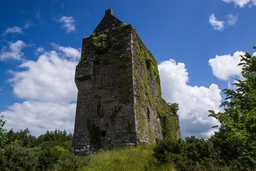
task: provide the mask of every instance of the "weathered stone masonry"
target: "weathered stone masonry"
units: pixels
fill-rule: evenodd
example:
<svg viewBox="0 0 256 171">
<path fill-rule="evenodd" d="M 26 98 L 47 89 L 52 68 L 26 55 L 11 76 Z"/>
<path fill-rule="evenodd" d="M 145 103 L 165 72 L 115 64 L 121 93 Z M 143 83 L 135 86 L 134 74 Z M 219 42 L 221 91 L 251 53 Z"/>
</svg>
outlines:
<svg viewBox="0 0 256 171">
<path fill-rule="evenodd" d="M 83 39 L 81 59 L 76 68 L 75 80 L 78 90 L 77 104 L 73 144 L 75 154 L 82 155 L 86 155 L 91 153 L 100 149 L 110 149 L 122 147 L 129 145 L 138 145 L 141 143 L 155 143 L 157 139 L 162 139 L 165 131 L 161 129 L 167 124 L 173 122 L 169 128 L 174 137 L 179 137 L 179 127 L 177 115 L 173 114 L 166 103 L 161 96 L 160 80 L 156 61 L 152 55 L 147 49 L 132 26 L 128 24 L 124 24 L 114 16 L 111 9 L 106 11 L 104 17 L 94 31 L 92 35 Z"/>
</svg>

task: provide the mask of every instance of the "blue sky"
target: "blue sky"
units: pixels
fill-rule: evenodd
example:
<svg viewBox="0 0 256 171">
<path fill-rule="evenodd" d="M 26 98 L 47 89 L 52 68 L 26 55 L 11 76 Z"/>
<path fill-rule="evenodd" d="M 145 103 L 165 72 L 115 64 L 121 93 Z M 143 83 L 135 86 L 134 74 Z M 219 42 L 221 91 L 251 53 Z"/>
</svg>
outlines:
<svg viewBox="0 0 256 171">
<path fill-rule="evenodd" d="M 125 23 L 132 24 L 146 45 L 158 62 L 161 80 L 163 96 L 167 102 L 178 103 L 180 107 L 179 114 L 182 137 L 193 135 L 206 138 L 210 136 L 213 132 L 212 126 L 218 124 L 216 120 L 208 117 L 208 110 L 221 110 L 219 106 L 224 97 L 221 93 L 222 89 L 229 87 L 234 78 L 239 78 L 241 69 L 237 65 L 239 61 L 239 56 L 245 52 L 254 53 L 252 46 L 256 45 L 256 0 L 164 0 L 158 1 L 154 0 L 126 1 L 111 0 L 107 1 L 103 0 L 51 1 L 28 1 L 0 0 L 0 75 L 0 110 L 7 120 L 5 128 L 8 130 L 12 128 L 16 131 L 27 128 L 35 135 L 43 134 L 46 130 L 63 129 L 73 132 L 77 91 L 74 81 L 75 68 L 80 58 L 82 38 L 90 35 L 103 17 L 106 9 L 112 8 L 116 17 Z"/>
</svg>

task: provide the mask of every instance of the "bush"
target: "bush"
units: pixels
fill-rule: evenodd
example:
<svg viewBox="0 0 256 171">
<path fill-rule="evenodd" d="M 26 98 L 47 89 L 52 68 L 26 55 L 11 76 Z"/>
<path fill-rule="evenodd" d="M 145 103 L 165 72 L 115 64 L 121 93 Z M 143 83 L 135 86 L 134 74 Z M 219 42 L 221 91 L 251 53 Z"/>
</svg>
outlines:
<svg viewBox="0 0 256 171">
<path fill-rule="evenodd" d="M 3 128 L 6 122 L 4 119 L 4 117 L 2 114 L 0 117 L 0 149 L 4 147 L 5 145 L 6 138 L 5 134 L 4 130 L 5 132 L 4 128 Z"/>
<path fill-rule="evenodd" d="M 211 141 L 207 141 L 203 139 L 198 139 L 193 136 L 192 137 L 186 138 L 185 141 L 181 140 L 176 141 L 170 140 L 165 140 L 159 141 L 154 149 L 154 157 L 161 163 L 165 163 L 169 162 L 175 164 L 177 170 L 183 171 L 218 170 L 228 170 L 224 162 L 220 159 L 220 155 L 219 150 L 215 149 Z"/>
<path fill-rule="evenodd" d="M 38 159 L 38 165 L 37 169 L 40 170 L 45 170 L 50 169 L 55 165 L 53 164 L 57 163 L 60 158 L 61 158 L 65 151 L 65 149 L 59 146 L 58 143 L 58 142 L 49 141 L 41 144 L 41 147 Z"/>
<path fill-rule="evenodd" d="M 167 139 L 160 141 L 157 142 L 157 144 L 154 149 L 154 153 L 153 155 L 159 162 L 164 163 L 168 162 L 177 161 L 180 156 L 180 155 L 182 152 L 183 141 L 182 140 L 176 141 L 171 140 Z"/>
<path fill-rule="evenodd" d="M 37 159 L 38 154 L 35 150 L 28 148 L 22 147 L 18 145 L 11 145 L 6 147 L 2 150 L 0 152 L 0 170 L 5 171 L 33 171 L 36 169 L 37 161 L 38 157 Z"/>
</svg>

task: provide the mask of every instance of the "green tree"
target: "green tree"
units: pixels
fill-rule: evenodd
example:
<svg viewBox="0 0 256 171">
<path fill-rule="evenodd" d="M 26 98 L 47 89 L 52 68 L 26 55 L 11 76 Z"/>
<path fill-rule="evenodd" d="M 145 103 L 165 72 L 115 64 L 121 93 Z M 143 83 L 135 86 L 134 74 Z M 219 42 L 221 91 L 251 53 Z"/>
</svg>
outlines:
<svg viewBox="0 0 256 171">
<path fill-rule="evenodd" d="M 14 132 L 13 129 L 12 129 L 7 132 L 6 133 L 6 145 L 14 144 L 18 144 L 23 147 L 32 147 L 36 146 L 37 140 L 37 138 L 35 136 L 31 135 L 29 130 L 28 129 L 27 127 L 26 129 L 22 130 L 21 130 L 18 132 Z"/>
<path fill-rule="evenodd" d="M 245 55 L 241 55 L 241 60 L 238 66 L 242 66 L 242 71 L 241 73 L 243 77 L 242 79 L 237 79 L 233 84 L 235 88 L 233 89 L 224 89 L 223 92 L 226 96 L 225 101 L 221 105 L 225 111 L 216 113 L 210 109 L 210 116 L 216 118 L 220 123 L 219 130 L 212 139 L 218 145 L 223 149 L 222 153 L 226 161 L 232 161 L 236 160 L 243 164 L 255 169 L 256 167 L 256 56 L 253 56 L 248 53 L 243 54 Z M 256 49 L 256 47 L 252 48 Z"/>
<path fill-rule="evenodd" d="M 38 153 L 35 149 L 25 148 L 27 147 L 22 147 L 18 145 L 9 145 L 8 147 L 7 145 L 3 151 L 0 151 L 0 170 L 5 171 L 34 171 L 36 168 L 37 162 L 38 160 L 37 155 L 38 157 Z"/>
<path fill-rule="evenodd" d="M 6 139 L 5 132 L 4 128 L 3 128 L 6 122 L 4 119 L 4 117 L 2 114 L 0 117 L 0 149 L 4 147 Z"/>
<path fill-rule="evenodd" d="M 38 158 L 38 163 L 37 170 L 44 170 L 51 169 L 54 165 L 54 164 L 58 162 L 58 161 L 62 156 L 64 154 L 65 150 L 63 147 L 59 146 L 60 143 L 56 141 L 46 141 L 42 143 L 41 143 L 39 147 L 40 147 L 40 152 Z"/>
</svg>

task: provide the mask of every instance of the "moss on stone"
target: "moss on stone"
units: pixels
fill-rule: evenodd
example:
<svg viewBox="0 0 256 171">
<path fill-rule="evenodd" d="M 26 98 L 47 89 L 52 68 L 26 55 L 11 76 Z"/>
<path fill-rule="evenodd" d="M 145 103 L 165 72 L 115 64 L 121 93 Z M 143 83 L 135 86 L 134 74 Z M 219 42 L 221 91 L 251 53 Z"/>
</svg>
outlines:
<svg viewBox="0 0 256 171">
<path fill-rule="evenodd" d="M 161 125 L 163 137 L 166 139 L 178 140 L 179 125 L 178 120 L 178 116 L 176 113 L 172 113 L 173 109 L 172 109 L 174 106 L 177 110 L 177 106 L 176 105 L 172 106 L 172 105 L 166 103 L 162 98 L 158 98 L 157 105 L 157 112 L 160 118 Z"/>
<path fill-rule="evenodd" d="M 139 130 L 142 134 L 145 130 L 146 122 L 146 116 L 144 112 L 141 112 L 139 116 Z"/>
<path fill-rule="evenodd" d="M 108 45 L 107 38 L 107 34 L 106 36 L 105 32 L 101 33 L 96 33 L 98 34 L 93 33 L 92 36 L 93 42 L 95 49 L 95 53 L 98 54 L 102 54 L 107 52 L 109 47 Z"/>
<path fill-rule="evenodd" d="M 131 85 L 131 81 L 130 77 L 126 76 L 123 76 L 121 79 L 120 87 L 123 87 Z"/>
<path fill-rule="evenodd" d="M 146 101 L 145 96 L 145 88 L 143 84 L 142 84 L 140 93 L 141 101 L 142 106 L 145 106 Z"/>
<path fill-rule="evenodd" d="M 103 59 L 103 64 L 105 65 L 109 65 L 113 63 L 114 61 L 115 60 L 111 57 L 107 57 Z"/>
<path fill-rule="evenodd" d="M 126 53 L 124 57 L 123 56 L 121 60 L 120 58 L 120 61 L 118 63 L 119 68 L 123 68 L 124 69 L 128 68 L 131 64 L 131 54 L 130 53 Z"/>
<path fill-rule="evenodd" d="M 139 73 L 138 75 L 138 71 L 135 67 L 134 71 L 134 75 L 137 82 L 138 81 Z"/>
<path fill-rule="evenodd" d="M 133 124 L 128 121 L 130 120 L 126 120 L 126 127 L 125 128 L 128 133 L 133 133 L 134 131 L 134 125 Z"/>
<path fill-rule="evenodd" d="M 95 65 L 97 65 L 101 64 L 101 58 L 98 56 L 96 56 L 93 62 L 94 62 Z"/>
<path fill-rule="evenodd" d="M 86 127 L 89 133 L 90 143 L 93 147 L 93 148 L 98 149 L 100 149 L 102 146 L 101 137 L 101 133 L 99 127 L 98 127 L 93 123 L 90 122 L 90 120 L 87 120 L 87 125 Z"/>
<path fill-rule="evenodd" d="M 113 47 L 115 50 L 121 50 L 126 44 L 127 46 L 128 41 L 128 37 L 127 36 L 123 36 L 120 40 L 115 40 L 115 44 L 114 42 Z"/>
<path fill-rule="evenodd" d="M 135 110 L 136 114 L 135 112 L 136 118 L 139 118 L 140 106 L 139 102 L 137 101 L 135 105 Z"/>
<path fill-rule="evenodd" d="M 119 96 L 121 96 L 121 102 L 124 104 L 128 104 L 131 100 L 131 99 L 127 93 L 123 93 Z"/>
<path fill-rule="evenodd" d="M 110 120 L 112 124 L 112 126 L 114 126 L 116 118 L 116 117 L 118 113 L 122 108 L 122 106 L 116 107 L 118 106 L 115 106 L 112 111 L 111 115 L 110 116 Z"/>
<path fill-rule="evenodd" d="M 152 106 L 153 102 L 152 96 L 150 92 L 148 95 L 148 99 L 151 106 Z"/>
<path fill-rule="evenodd" d="M 152 128 L 150 124 L 148 124 L 148 130 L 150 138 L 151 140 L 153 137 L 153 132 Z"/>
</svg>

